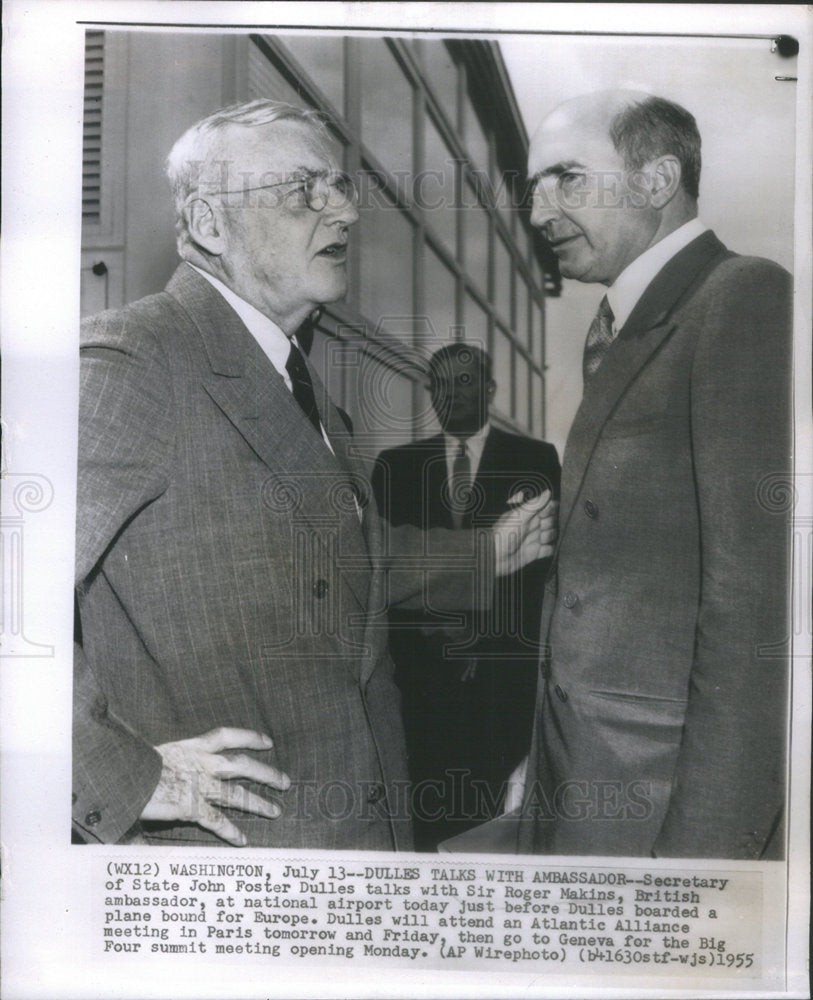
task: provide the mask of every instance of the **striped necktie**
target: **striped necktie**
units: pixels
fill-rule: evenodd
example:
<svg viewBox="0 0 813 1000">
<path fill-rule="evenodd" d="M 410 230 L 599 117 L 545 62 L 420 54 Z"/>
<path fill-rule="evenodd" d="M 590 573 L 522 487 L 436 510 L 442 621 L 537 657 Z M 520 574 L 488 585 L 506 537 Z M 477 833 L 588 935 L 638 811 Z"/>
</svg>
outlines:
<svg viewBox="0 0 813 1000">
<path fill-rule="evenodd" d="M 303 357 L 297 346 L 291 342 L 289 355 L 286 364 L 286 368 L 292 384 L 292 394 L 302 410 L 308 418 L 319 436 L 322 437 L 321 423 L 318 409 L 316 404 L 312 381 Z"/>
<path fill-rule="evenodd" d="M 598 369 L 613 340 L 613 313 L 606 294 L 600 302 L 597 313 L 590 325 L 586 339 L 583 360 L 583 377 L 585 385 Z"/>
</svg>

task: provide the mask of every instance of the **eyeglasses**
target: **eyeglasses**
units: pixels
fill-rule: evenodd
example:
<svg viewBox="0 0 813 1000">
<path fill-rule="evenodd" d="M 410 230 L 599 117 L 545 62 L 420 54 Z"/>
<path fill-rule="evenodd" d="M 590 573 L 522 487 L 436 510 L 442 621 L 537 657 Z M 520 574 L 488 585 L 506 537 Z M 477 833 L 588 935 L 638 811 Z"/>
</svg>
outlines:
<svg viewBox="0 0 813 1000">
<path fill-rule="evenodd" d="M 283 197 L 296 194 L 302 199 L 303 206 L 315 212 L 323 211 L 329 204 L 340 206 L 346 203 L 356 204 L 358 199 L 356 186 L 351 176 L 342 171 L 320 171 L 311 173 L 304 177 L 294 177 L 270 184 L 248 187 L 233 191 L 223 190 L 215 193 L 227 195 L 244 195 L 254 191 L 273 189 L 287 185 L 292 187 Z"/>
</svg>

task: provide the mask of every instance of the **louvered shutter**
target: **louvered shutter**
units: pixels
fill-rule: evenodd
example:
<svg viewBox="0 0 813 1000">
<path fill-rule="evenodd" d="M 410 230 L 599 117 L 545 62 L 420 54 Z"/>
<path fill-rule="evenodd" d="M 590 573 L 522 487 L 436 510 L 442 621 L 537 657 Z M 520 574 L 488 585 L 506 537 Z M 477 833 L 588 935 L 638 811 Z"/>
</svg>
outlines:
<svg viewBox="0 0 813 1000">
<path fill-rule="evenodd" d="M 83 138 L 82 205 L 83 226 L 97 226 L 101 223 L 102 201 L 102 129 L 104 62 L 104 31 L 87 31 L 85 42 L 85 72 Z"/>
</svg>

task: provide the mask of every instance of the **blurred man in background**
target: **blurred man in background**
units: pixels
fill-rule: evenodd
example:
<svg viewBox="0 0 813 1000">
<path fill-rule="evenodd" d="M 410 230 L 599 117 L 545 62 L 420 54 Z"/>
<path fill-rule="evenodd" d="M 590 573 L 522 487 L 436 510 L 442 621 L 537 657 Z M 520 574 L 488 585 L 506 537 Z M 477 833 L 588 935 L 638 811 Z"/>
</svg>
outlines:
<svg viewBox="0 0 813 1000">
<path fill-rule="evenodd" d="M 525 753 L 530 736 L 539 650 L 538 635 L 546 559 L 501 580 L 495 590 L 493 607 L 483 616 L 460 610 L 457 623 L 429 607 L 419 616 L 395 609 L 391 611 L 391 647 L 402 696 L 418 849 L 431 850 L 443 839 L 499 813 L 508 777 Z M 428 365 L 431 401 L 443 432 L 433 437 L 382 452 L 374 469 L 373 486 L 380 513 L 393 525 L 461 529 L 493 524 L 509 507 L 509 500 L 517 495 L 536 496 L 547 490 L 558 496 L 560 465 L 553 445 L 500 430 L 491 423 L 490 407 L 496 388 L 490 356 L 474 343 L 457 342 L 437 350 Z"/>
</svg>

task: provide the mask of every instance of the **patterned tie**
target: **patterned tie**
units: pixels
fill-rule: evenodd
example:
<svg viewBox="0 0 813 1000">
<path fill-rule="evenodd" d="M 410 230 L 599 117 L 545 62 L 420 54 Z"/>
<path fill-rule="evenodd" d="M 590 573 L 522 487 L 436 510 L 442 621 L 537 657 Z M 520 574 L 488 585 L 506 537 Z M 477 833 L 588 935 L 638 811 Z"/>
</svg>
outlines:
<svg viewBox="0 0 813 1000">
<path fill-rule="evenodd" d="M 606 353 L 613 341 L 612 327 L 614 316 L 606 295 L 600 301 L 597 313 L 589 328 L 585 345 L 583 360 L 583 377 L 585 386 L 598 369 Z"/>
<path fill-rule="evenodd" d="M 316 404 L 312 381 L 303 357 L 297 346 L 291 343 L 289 356 L 286 362 L 286 369 L 292 382 L 292 393 L 303 412 L 309 419 L 321 439 L 322 433 L 319 412 Z"/>
<path fill-rule="evenodd" d="M 464 524 L 470 497 L 471 475 L 471 464 L 465 440 L 460 439 L 458 450 L 454 457 L 450 485 L 450 492 L 453 524 L 456 529 L 461 528 Z"/>
</svg>

